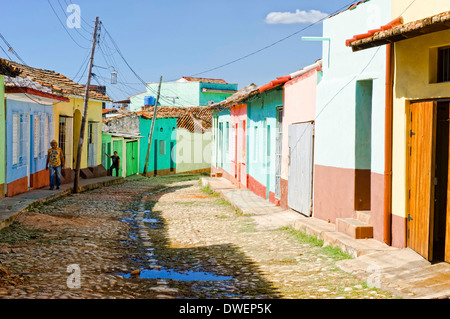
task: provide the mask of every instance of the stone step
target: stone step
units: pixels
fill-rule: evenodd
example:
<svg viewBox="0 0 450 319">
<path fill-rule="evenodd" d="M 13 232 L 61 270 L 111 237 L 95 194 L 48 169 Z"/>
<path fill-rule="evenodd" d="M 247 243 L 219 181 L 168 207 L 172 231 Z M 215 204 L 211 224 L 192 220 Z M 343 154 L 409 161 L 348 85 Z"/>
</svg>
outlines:
<svg viewBox="0 0 450 319">
<path fill-rule="evenodd" d="M 336 227 L 337 231 L 345 234 L 355 239 L 373 238 L 373 226 L 356 219 L 350 218 L 336 218 Z"/>
<path fill-rule="evenodd" d="M 356 219 L 364 223 L 371 225 L 371 211 L 356 211 Z"/>
</svg>

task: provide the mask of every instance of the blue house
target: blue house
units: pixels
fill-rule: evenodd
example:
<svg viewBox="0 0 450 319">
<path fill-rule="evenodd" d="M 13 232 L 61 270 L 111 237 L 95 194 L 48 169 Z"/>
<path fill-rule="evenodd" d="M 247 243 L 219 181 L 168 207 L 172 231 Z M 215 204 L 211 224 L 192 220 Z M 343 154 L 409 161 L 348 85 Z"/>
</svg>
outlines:
<svg viewBox="0 0 450 319">
<path fill-rule="evenodd" d="M 49 185 L 49 176 L 46 167 L 47 151 L 50 147 L 50 141 L 54 138 L 53 123 L 53 103 L 67 102 L 68 98 L 53 94 L 49 89 L 43 87 L 36 83 L 19 77 L 15 79 L 9 78 L 5 80 L 6 120 L 6 196 L 13 196 L 27 191 L 31 189 L 37 189 Z"/>
</svg>

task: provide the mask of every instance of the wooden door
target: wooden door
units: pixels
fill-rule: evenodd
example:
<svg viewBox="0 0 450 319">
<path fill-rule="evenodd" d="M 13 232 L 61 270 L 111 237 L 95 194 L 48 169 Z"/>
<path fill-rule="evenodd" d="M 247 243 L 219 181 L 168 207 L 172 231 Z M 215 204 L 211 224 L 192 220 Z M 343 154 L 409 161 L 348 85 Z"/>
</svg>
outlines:
<svg viewBox="0 0 450 319">
<path fill-rule="evenodd" d="M 407 245 L 428 260 L 432 260 L 432 232 L 434 205 L 435 149 L 435 134 L 437 103 L 430 100 L 430 102 L 418 102 L 410 104 L 410 121 L 409 144 L 410 148 L 409 165 L 409 213 L 407 219 Z"/>
</svg>

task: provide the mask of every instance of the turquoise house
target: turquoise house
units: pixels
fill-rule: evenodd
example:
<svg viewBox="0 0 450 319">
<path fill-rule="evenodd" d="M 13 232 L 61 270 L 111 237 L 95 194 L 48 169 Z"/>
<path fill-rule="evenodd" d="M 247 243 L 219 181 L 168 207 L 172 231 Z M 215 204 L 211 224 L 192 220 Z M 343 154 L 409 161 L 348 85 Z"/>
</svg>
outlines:
<svg viewBox="0 0 450 319">
<path fill-rule="evenodd" d="M 175 157 L 171 156 L 175 147 L 176 141 L 177 117 L 171 118 L 157 118 L 155 124 L 152 139 L 152 143 L 147 170 L 147 174 L 160 175 L 165 175 L 175 173 Z M 140 132 L 143 137 L 140 142 L 139 155 L 139 173 L 143 173 L 144 171 L 150 133 L 152 120 L 149 113 L 142 113 L 139 120 Z"/>
<path fill-rule="evenodd" d="M 153 133 L 152 144 L 148 160 L 147 175 L 163 175 L 181 173 L 191 173 L 210 172 L 211 168 L 211 132 L 212 112 L 209 107 L 171 107 L 163 106 L 157 108 L 157 114 Z M 139 126 L 142 138 L 140 142 L 139 155 L 139 173 L 143 173 L 144 170 L 149 138 L 153 116 L 153 107 L 148 107 L 144 110 L 136 113 L 140 118 Z"/>
<path fill-rule="evenodd" d="M 187 77 L 183 77 L 178 80 L 171 82 L 162 82 L 161 87 L 159 105 L 177 107 L 206 106 L 226 99 L 237 91 L 237 84 L 231 84 L 221 79 L 211 79 Z M 140 111 L 143 106 L 148 105 L 153 105 L 148 101 L 156 99 L 159 83 L 147 83 L 147 91 L 130 97 L 130 111 Z"/>
<path fill-rule="evenodd" d="M 248 134 L 247 149 L 247 179 L 247 186 L 251 191 L 275 204 L 276 202 L 275 194 L 278 181 L 276 177 L 277 160 L 282 160 L 276 157 L 277 140 L 277 136 L 279 125 L 282 119 L 283 97 L 283 86 L 279 86 L 265 90 L 262 86 L 259 94 L 247 101 L 247 117 L 248 125 L 247 130 Z M 281 169 L 281 163 L 278 164 Z"/>
</svg>

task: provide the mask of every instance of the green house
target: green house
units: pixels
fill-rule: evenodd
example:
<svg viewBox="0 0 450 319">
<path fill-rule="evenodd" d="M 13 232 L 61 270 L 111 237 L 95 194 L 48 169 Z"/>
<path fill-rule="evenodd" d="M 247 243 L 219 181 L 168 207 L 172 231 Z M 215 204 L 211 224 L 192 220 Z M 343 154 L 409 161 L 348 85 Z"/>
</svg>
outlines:
<svg viewBox="0 0 450 319">
<path fill-rule="evenodd" d="M 116 152 L 120 159 L 119 176 L 125 177 L 137 174 L 139 171 L 139 150 L 141 137 L 139 133 L 139 117 L 134 113 L 126 113 L 124 114 L 120 114 L 115 117 L 105 118 L 103 120 L 102 145 L 102 165 L 109 170 L 112 164 L 112 162 L 108 155 L 112 155 Z"/>
<path fill-rule="evenodd" d="M 20 71 L 16 69 L 4 59 L 0 58 L 0 198 L 5 197 L 6 190 L 5 186 L 6 182 L 6 163 L 5 159 L 6 145 L 6 128 L 5 103 L 5 89 L 4 80 L 5 76 L 15 77 L 19 75 Z"/>
</svg>

